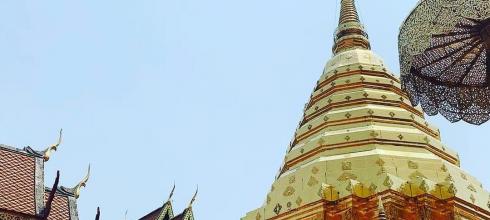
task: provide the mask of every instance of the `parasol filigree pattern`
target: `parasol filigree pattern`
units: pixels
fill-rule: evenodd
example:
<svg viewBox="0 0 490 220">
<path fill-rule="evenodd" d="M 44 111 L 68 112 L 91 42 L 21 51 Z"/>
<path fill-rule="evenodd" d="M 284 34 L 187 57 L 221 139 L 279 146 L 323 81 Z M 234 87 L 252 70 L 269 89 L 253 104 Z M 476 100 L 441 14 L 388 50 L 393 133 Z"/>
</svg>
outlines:
<svg viewBox="0 0 490 220">
<path fill-rule="evenodd" d="M 402 87 L 408 93 L 413 105 L 421 104 L 424 111 L 429 115 L 435 115 L 440 113 L 453 123 L 462 120 L 477 125 L 490 120 L 490 69 L 490 17 L 490 3 L 486 0 L 469 0 L 463 1 L 455 0 L 451 1 L 445 0 L 427 0 L 421 2 L 406 20 L 401 29 L 399 40 Z"/>
</svg>

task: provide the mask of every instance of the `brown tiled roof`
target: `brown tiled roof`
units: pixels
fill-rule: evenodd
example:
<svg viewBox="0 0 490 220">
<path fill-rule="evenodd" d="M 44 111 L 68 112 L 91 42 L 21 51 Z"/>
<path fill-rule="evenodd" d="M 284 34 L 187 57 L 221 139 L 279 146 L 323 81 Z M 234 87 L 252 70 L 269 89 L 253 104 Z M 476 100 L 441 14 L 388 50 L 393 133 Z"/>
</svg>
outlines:
<svg viewBox="0 0 490 220">
<path fill-rule="evenodd" d="M 0 144 L 0 210 L 13 216 L 30 219 L 38 219 L 42 218 L 45 211 L 45 204 L 52 189 L 44 187 L 44 165 L 43 152 L 37 151 L 29 147 L 23 149 L 19 149 Z M 49 214 L 48 220 L 63 220 L 76 219 L 77 211 L 74 188 L 66 188 L 61 186 L 56 188 L 56 193 L 51 205 L 51 210 Z"/>
<path fill-rule="evenodd" d="M 155 210 L 141 218 L 138 220 L 156 220 L 161 212 L 163 207 L 163 206 Z"/>
<path fill-rule="evenodd" d="M 184 220 L 185 214 L 185 210 L 184 212 L 174 217 L 172 220 Z"/>
<path fill-rule="evenodd" d="M 70 218 L 70 210 L 69 206 L 68 197 L 63 195 L 55 194 L 55 197 L 53 201 L 51 211 L 48 220 L 69 220 Z M 49 191 L 45 191 L 45 202 L 49 196 Z"/>
<path fill-rule="evenodd" d="M 165 214 L 165 215 L 162 220 L 171 220 L 171 217 L 173 217 L 173 210 L 172 206 L 171 201 L 168 201 L 162 205 L 163 206 L 155 210 L 141 218 L 138 220 L 156 220 L 161 216 L 159 215 Z M 164 212 L 166 213 L 161 213 Z"/>
<path fill-rule="evenodd" d="M 190 207 L 188 208 L 186 208 L 182 213 L 178 215 L 171 219 L 174 220 L 183 220 L 187 219 L 184 217 L 189 216 L 187 215 L 190 211 L 192 216 L 192 208 Z M 186 218 L 188 219 L 190 218 Z"/>
<path fill-rule="evenodd" d="M 35 216 L 35 158 L 6 148 L 0 147 L 0 208 Z"/>
</svg>

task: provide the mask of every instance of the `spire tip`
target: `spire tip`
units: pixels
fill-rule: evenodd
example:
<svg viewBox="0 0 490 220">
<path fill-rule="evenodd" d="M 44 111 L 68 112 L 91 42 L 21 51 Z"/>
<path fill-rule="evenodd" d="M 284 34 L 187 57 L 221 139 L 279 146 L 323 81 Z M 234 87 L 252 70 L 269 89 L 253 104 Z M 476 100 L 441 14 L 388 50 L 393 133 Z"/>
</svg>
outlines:
<svg viewBox="0 0 490 220">
<path fill-rule="evenodd" d="M 345 51 L 358 48 L 363 49 L 370 49 L 370 44 L 367 33 L 366 33 L 362 24 L 361 24 L 354 0 L 341 0 L 341 7 L 339 19 L 339 25 L 336 31 L 335 36 L 333 51 L 334 54 Z"/>
</svg>

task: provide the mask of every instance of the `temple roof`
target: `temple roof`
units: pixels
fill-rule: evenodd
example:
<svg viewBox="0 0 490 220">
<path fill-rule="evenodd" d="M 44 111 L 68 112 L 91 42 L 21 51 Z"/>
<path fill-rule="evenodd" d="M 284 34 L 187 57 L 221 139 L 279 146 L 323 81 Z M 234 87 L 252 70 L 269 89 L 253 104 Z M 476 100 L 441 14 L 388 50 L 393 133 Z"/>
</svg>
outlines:
<svg viewBox="0 0 490 220">
<path fill-rule="evenodd" d="M 192 209 L 192 207 L 189 207 L 187 208 L 181 213 L 173 218 L 172 220 L 194 220 Z"/>
<path fill-rule="evenodd" d="M 175 190 L 175 183 L 167 201 L 161 206 L 163 207 L 158 208 L 146 215 L 139 219 L 142 220 L 194 220 L 192 209 L 192 205 L 196 198 L 197 194 L 198 191 L 195 192 L 187 208 L 182 211 L 183 212 L 175 216 L 174 215 L 171 200 Z"/>
<path fill-rule="evenodd" d="M 174 218 L 173 210 L 171 201 L 170 200 L 166 202 L 162 205 L 162 206 L 158 208 L 146 215 L 139 219 L 142 220 L 170 220 Z"/>
<path fill-rule="evenodd" d="M 21 149 L 0 144 L 0 163 L 2 167 L 0 170 L 0 219 L 9 218 L 13 218 L 16 216 L 28 217 L 31 219 L 42 219 L 46 210 L 50 210 L 48 219 L 57 220 L 66 220 L 64 219 L 78 220 L 75 188 L 58 187 L 52 198 L 52 202 L 48 202 L 52 189 L 45 186 L 44 163 L 48 160 L 51 153 L 58 147 L 61 140 L 61 135 L 59 141 L 44 151 L 37 151 L 30 147 L 26 147 Z"/>
<path fill-rule="evenodd" d="M 42 189 L 42 182 L 36 181 L 36 155 L 31 155 L 25 151 L 4 145 L 0 145 L 0 163 L 2 167 L 0 170 L 0 209 L 8 210 L 33 216 L 39 213 L 38 208 L 42 206 L 42 201 L 36 200 L 36 192 L 38 189 Z"/>
<path fill-rule="evenodd" d="M 172 202 L 168 201 L 162 207 L 158 208 L 146 215 L 139 219 L 140 220 L 192 220 L 194 219 L 192 209 L 192 207 L 189 207 L 183 210 L 182 213 L 178 214 L 179 215 L 174 216 L 171 203 Z"/>
</svg>

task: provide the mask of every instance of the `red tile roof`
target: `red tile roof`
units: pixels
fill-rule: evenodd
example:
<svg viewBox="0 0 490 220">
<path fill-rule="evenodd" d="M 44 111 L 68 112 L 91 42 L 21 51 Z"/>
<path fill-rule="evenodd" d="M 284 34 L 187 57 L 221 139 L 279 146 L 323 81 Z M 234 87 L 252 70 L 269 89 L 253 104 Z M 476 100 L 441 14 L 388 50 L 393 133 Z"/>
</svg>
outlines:
<svg viewBox="0 0 490 220">
<path fill-rule="evenodd" d="M 48 220 L 68 220 L 70 219 L 70 215 L 68 197 L 62 195 L 56 194 L 52 204 L 52 206 L 50 214 L 48 218 Z M 49 191 L 45 191 L 45 202 L 49 196 Z"/>
<path fill-rule="evenodd" d="M 0 208 L 35 216 L 35 158 L 21 153 L 17 153 L 0 147 Z"/>
</svg>

